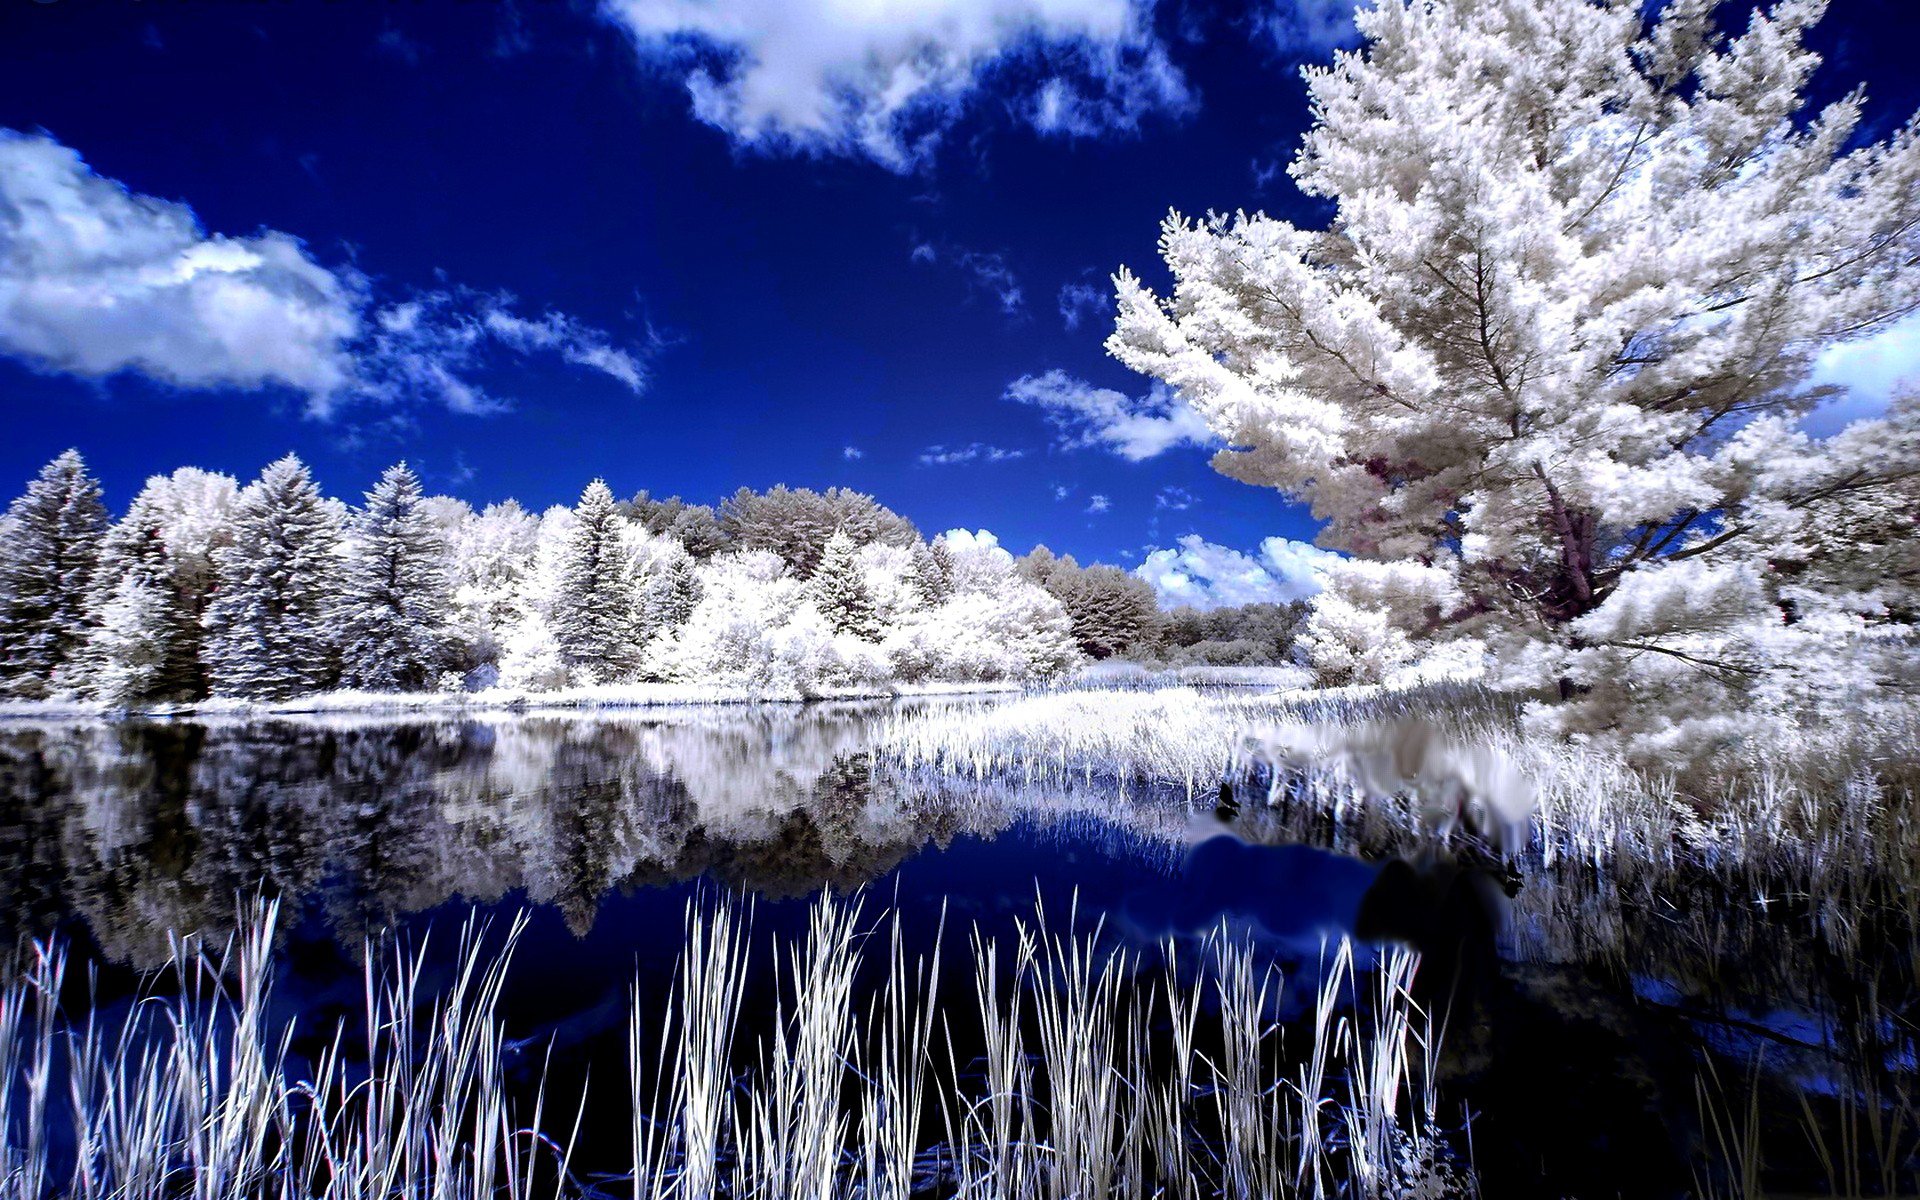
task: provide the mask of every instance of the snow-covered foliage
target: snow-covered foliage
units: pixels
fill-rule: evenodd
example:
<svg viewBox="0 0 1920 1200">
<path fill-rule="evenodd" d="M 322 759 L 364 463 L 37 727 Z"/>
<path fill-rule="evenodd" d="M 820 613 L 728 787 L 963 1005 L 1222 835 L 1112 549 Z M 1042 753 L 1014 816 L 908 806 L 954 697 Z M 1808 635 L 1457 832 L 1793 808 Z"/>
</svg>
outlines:
<svg viewBox="0 0 1920 1200">
<path fill-rule="evenodd" d="M 1335 206 L 1324 232 L 1258 214 L 1167 219 L 1160 246 L 1175 288 L 1164 298 L 1123 270 L 1111 352 L 1173 388 L 1229 446 L 1213 460 L 1222 473 L 1308 501 L 1327 523 L 1320 542 L 1352 557 L 1331 564 L 1306 644 L 1331 679 L 1378 682 L 1459 669 L 1545 697 L 1533 719 L 1545 728 L 1618 741 L 1643 762 L 1680 765 L 1724 751 L 1743 756 L 1787 726 L 1841 703 L 1861 717 L 1914 703 L 1920 582 L 1915 560 L 1920 405 L 1907 402 L 1822 441 L 1799 430 L 1799 418 L 1831 394 L 1811 382 L 1821 352 L 1888 327 L 1920 303 L 1920 122 L 1875 141 L 1862 130 L 1859 93 L 1814 112 L 1804 96 L 1818 57 L 1805 42 L 1822 4 L 1780 0 L 1725 37 L 1707 0 L 1648 6 L 1587 0 L 1374 0 L 1357 15 L 1365 46 L 1307 74 L 1315 119 L 1291 173 L 1302 190 Z"/>
<path fill-rule="evenodd" d="M 85 645 L 56 682 L 91 698 L 120 706 L 154 700 L 189 700 L 206 693 L 202 659 L 204 614 L 216 583 L 215 554 L 231 541 L 238 485 L 232 477 L 184 467 L 171 475 L 153 477 L 104 537 L 89 610 L 92 618 Z"/>
<path fill-rule="evenodd" d="M 308 703 L 319 692 L 416 700 L 431 692 L 614 698 L 623 689 L 792 698 L 1033 681 L 1062 674 L 1082 661 L 1068 612 L 1046 589 L 1024 577 L 990 533 L 958 531 L 925 542 L 908 522 L 859 492 L 789 489 L 737 494 L 721 510 L 640 496 L 622 503 L 597 479 L 575 504 L 534 515 L 512 501 L 475 509 L 451 497 L 427 496 L 404 464 L 387 470 L 356 511 L 325 497 L 296 457 L 275 462 L 244 492 L 230 478 L 188 469 L 150 480 L 123 518 L 109 527 L 97 485 L 73 453 L 54 461 L 1 521 L 8 645 L 4 684 L 16 700 L 125 707 L 180 702 Z"/>
</svg>

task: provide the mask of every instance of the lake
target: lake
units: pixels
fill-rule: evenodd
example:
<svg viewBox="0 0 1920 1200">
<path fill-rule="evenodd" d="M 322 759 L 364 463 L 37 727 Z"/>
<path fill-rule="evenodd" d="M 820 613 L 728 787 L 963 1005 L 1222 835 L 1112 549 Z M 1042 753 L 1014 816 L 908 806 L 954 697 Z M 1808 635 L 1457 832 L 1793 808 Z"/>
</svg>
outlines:
<svg viewBox="0 0 1920 1200">
<path fill-rule="evenodd" d="M 476 910 L 498 930 L 528 912 L 501 1007 L 522 1083 L 547 1064 L 550 1095 L 596 1097 L 581 1136 L 583 1172 L 617 1173 L 628 1000 L 637 986 L 643 1009 L 669 989 L 688 904 L 751 896 L 754 936 L 800 933 L 819 889 L 861 893 L 870 912 L 893 911 L 915 952 L 963 946 L 971 929 L 1006 938 L 1041 905 L 1160 970 L 1165 946 L 1193 946 L 1225 926 L 1288 979 L 1271 1015 L 1281 1023 L 1305 1021 L 1334 940 L 1358 937 L 1363 969 L 1379 948 L 1402 942 L 1422 950 L 1421 997 L 1446 1011 L 1440 1119 L 1467 1132 L 1485 1196 L 1685 1196 L 1718 1149 L 1699 1107 L 1701 1080 L 1743 1124 L 1750 1097 L 1771 1180 L 1812 1191 L 1825 1179 L 1808 1123 L 1836 1140 L 1859 1090 L 1913 1088 L 1918 938 L 1909 912 L 1882 905 L 1847 908 L 1732 890 L 1701 872 L 1626 883 L 1572 867 L 1507 869 L 1486 854 L 1451 857 L 1414 843 L 1361 842 L 1330 823 L 1214 792 L 1157 794 L 1090 779 L 1076 786 L 945 780 L 877 768 L 867 750 L 890 705 L 854 703 L 392 720 L 349 718 L 0 723 L 0 912 L 9 941 L 59 932 L 95 973 L 96 1005 L 121 1003 L 167 958 L 169 933 L 228 934 L 244 896 L 279 897 L 280 1015 L 317 1030 L 354 1013 L 368 938 L 439 939 L 431 970 L 449 972 L 453 934 Z M 769 1021 L 771 998 L 751 992 L 745 1021 Z"/>
</svg>

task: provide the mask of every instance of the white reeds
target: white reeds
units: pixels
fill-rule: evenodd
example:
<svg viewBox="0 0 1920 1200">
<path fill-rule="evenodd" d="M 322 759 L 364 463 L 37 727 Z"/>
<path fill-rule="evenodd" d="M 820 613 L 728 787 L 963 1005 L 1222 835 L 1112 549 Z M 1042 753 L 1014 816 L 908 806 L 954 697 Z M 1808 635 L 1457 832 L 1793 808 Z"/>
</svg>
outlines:
<svg viewBox="0 0 1920 1200">
<path fill-rule="evenodd" d="M 1685 863 L 1820 894 L 1844 893 L 1891 881 L 1920 885 L 1920 813 L 1913 771 L 1833 737 L 1783 729 L 1779 745 L 1755 751 L 1739 774 L 1712 784 L 1636 769 L 1611 753 L 1525 732 L 1510 700 L 1474 688 L 1448 685 L 1401 691 L 1343 689 L 1254 695 L 1210 693 L 1189 689 L 1081 691 L 1041 694 L 973 710 L 906 710 L 881 721 L 871 745 L 877 769 L 933 791 L 962 782 L 1002 781 L 1029 793 L 1094 784 L 1106 796 L 1150 789 L 1209 803 L 1222 781 L 1240 788 L 1263 781 L 1267 802 L 1295 806 L 1332 819 L 1337 827 L 1423 838 L 1419 797 L 1370 798 L 1336 762 L 1287 772 L 1265 768 L 1247 756 L 1248 735 L 1418 716 L 1448 731 L 1454 740 L 1497 751 L 1531 781 L 1539 798 L 1530 829 L 1530 850 L 1549 866 L 1564 862 L 1619 871 L 1660 873 Z"/>
<path fill-rule="evenodd" d="M 1016 927 L 1011 953 L 974 931 L 971 1003 L 942 1008 L 940 950 L 910 956 L 897 918 L 865 926 L 860 900 L 814 904 L 805 937 L 776 956 L 772 1024 L 747 1038 L 739 1027 L 751 972 L 749 910 L 732 902 L 688 906 L 685 946 L 656 1036 L 637 1011 L 629 1021 L 633 1176 L 617 1190 L 643 1200 L 896 1200 L 934 1189 L 972 1200 L 1142 1200 L 1146 1198 L 1387 1196 L 1412 1183 L 1408 1163 L 1445 1163 L 1433 1117 L 1431 1035 L 1407 991 L 1411 955 L 1388 956 L 1369 990 L 1350 947 L 1340 947 L 1318 993 L 1306 1067 L 1292 1074 L 1277 1041 L 1282 982 L 1245 946 L 1217 933 L 1204 946 L 1202 978 L 1183 981 L 1172 946 L 1156 971 L 1073 913 L 1057 928 L 1044 910 Z M 365 1062 L 348 1067 L 341 1033 L 302 1068 L 290 1053 L 294 1030 L 272 1018 L 273 905 L 243 914 L 242 933 L 216 956 L 187 938 L 174 941 L 174 989 L 142 998 L 119 1023 L 60 1013 L 64 958 L 57 945 L 36 947 L 0 986 L 0 1200 L 256 1200 L 538 1200 L 580 1194 L 570 1168 L 576 1133 L 545 1135 L 545 1087 L 536 1085 L 517 1114 L 508 1093 L 500 1005 L 519 920 L 491 950 L 485 927 L 469 923 L 452 949 L 453 977 L 436 995 L 426 994 L 427 954 L 369 946 L 364 980 Z M 862 969 L 875 945 L 884 975 L 862 1003 Z"/>
</svg>

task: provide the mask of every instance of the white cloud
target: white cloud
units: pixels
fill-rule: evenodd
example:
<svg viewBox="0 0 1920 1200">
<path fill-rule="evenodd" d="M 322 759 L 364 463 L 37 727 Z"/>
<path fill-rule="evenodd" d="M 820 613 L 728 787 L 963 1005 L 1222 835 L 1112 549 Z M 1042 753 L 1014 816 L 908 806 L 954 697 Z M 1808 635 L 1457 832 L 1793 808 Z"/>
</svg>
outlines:
<svg viewBox="0 0 1920 1200">
<path fill-rule="evenodd" d="M 996 463 L 1025 457 L 1025 450 L 1008 449 L 977 442 L 965 446 L 951 448 L 940 445 L 930 446 L 919 455 L 919 462 L 923 465 L 943 466 L 979 462 Z"/>
<path fill-rule="evenodd" d="M 865 451 L 859 447 L 850 444 L 843 446 L 841 454 L 844 460 L 851 461 L 859 460 L 865 458 Z"/>
<path fill-rule="evenodd" d="M 1806 417 L 1803 426 L 1816 435 L 1830 434 L 1854 419 L 1881 415 L 1902 383 L 1920 387 L 1920 312 L 1909 315 L 1866 339 L 1830 347 L 1817 358 L 1812 379 L 1813 384 L 1843 387 L 1847 391 L 1824 404 Z"/>
<path fill-rule="evenodd" d="M 1353 20 L 1357 5 L 1356 0 L 1269 0 L 1264 11 L 1256 11 L 1253 21 L 1255 32 L 1280 54 L 1289 58 L 1329 59 L 1335 49 L 1356 45 L 1360 39 Z"/>
<path fill-rule="evenodd" d="M 1151 0 L 684 0 L 603 0 L 602 11 L 631 35 L 640 54 L 682 75 L 695 117 L 726 132 L 737 144 L 759 151 L 863 156 L 897 172 L 924 164 L 943 134 L 995 69 L 1017 62 L 1041 64 L 1043 77 L 1013 108 L 1042 133 L 1070 137 L 1131 130 L 1152 111 L 1183 111 L 1192 104 L 1186 83 L 1151 30 Z"/>
<path fill-rule="evenodd" d="M 1163 385 L 1155 383 L 1146 397 L 1137 399 L 1111 389 L 1100 388 L 1055 369 L 1038 376 L 1024 376 L 1009 385 L 1004 398 L 1041 408 L 1063 435 L 1063 445 L 1070 448 L 1100 445 L 1131 461 L 1141 461 L 1182 445 L 1207 446 L 1216 440 L 1201 418 Z"/>
<path fill-rule="evenodd" d="M 433 398 L 456 412 L 473 414 L 499 411 L 508 406 L 469 381 L 468 375 L 499 349 L 521 356 L 551 352 L 564 361 L 603 373 L 638 395 L 646 386 L 646 368 L 637 354 L 613 345 L 606 334 L 565 314 L 550 312 L 536 319 L 516 315 L 512 296 L 453 289 L 419 294 L 371 313 L 372 334 L 356 347 L 356 378 L 352 397 L 394 401 L 416 398 Z M 316 413 L 324 416 L 332 405 L 326 401 L 309 403 Z"/>
<path fill-rule="evenodd" d="M 1108 496 L 1101 494 L 1092 494 L 1089 499 L 1089 503 L 1086 509 L 1086 513 L 1098 515 L 1110 510 L 1112 504 Z"/>
<path fill-rule="evenodd" d="M 1155 498 L 1155 509 L 1183 511 L 1192 507 L 1199 502 L 1197 497 L 1185 489 L 1175 486 L 1161 488 Z"/>
<path fill-rule="evenodd" d="M 1285 602 L 1307 598 L 1319 590 L 1318 567 L 1341 556 L 1305 543 L 1278 537 L 1264 538 L 1257 556 L 1212 543 L 1195 534 L 1179 538 L 1177 548 L 1152 549 L 1134 573 L 1152 584 L 1163 606 L 1189 605 L 1204 609 L 1258 602 Z"/>
<path fill-rule="evenodd" d="M 1107 289 L 1087 282 L 1069 282 L 1061 288 L 1058 297 L 1058 308 L 1065 328 L 1072 332 L 1088 321 L 1105 318 L 1111 311 L 1111 292 Z"/>
<path fill-rule="evenodd" d="M 643 360 L 596 329 L 556 311 L 532 319 L 515 313 L 511 297 L 462 289 L 425 293 L 402 302 L 378 304 L 364 276 L 320 264 L 297 237 L 271 229 L 240 238 L 205 231 L 188 205 L 137 193 L 94 172 L 77 152 L 51 138 L 0 129 L 0 350 L 43 370 L 96 378 L 132 371 L 183 389 L 283 387 L 305 395 L 309 412 L 323 417 L 348 400 L 430 399 L 470 413 L 501 407 L 464 376 L 490 347 L 523 356 L 542 352 L 604 374 L 637 393 L 646 386 Z"/>
<path fill-rule="evenodd" d="M 0 129 L 0 349 L 49 370 L 97 378 L 130 369 L 184 388 L 286 386 L 322 400 L 348 386 L 355 372 L 348 344 L 361 332 L 364 283 L 352 274 L 331 271 L 314 261 L 298 239 L 273 230 L 238 238 L 206 234 L 187 206 L 135 193 L 91 171 L 77 152 L 49 138 Z"/>
</svg>

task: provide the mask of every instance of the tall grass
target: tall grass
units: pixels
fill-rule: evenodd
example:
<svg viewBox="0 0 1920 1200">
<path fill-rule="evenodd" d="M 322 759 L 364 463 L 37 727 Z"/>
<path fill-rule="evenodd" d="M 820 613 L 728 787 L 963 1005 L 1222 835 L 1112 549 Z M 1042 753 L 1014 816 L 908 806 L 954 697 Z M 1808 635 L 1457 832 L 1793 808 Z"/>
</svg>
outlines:
<svg viewBox="0 0 1920 1200">
<path fill-rule="evenodd" d="M 0 1200 L 87 1199 L 516 1200 L 593 1193 L 670 1199 L 895 1200 L 919 1193 L 1026 1200 L 1108 1197 L 1372 1197 L 1461 1194 L 1471 1177 L 1448 1153 L 1436 1120 L 1433 1023 L 1409 995 L 1415 958 L 1393 953 L 1368 977 L 1345 945 L 1332 949 L 1304 1045 L 1286 1047 L 1276 1015 L 1283 980 L 1224 934 L 1205 941 L 1199 974 L 1172 948 L 1152 967 L 1071 912 L 1061 924 L 1040 911 L 1004 944 L 975 930 L 961 955 L 973 984 L 943 1001 L 941 950 L 910 954 L 897 921 L 824 896 L 813 906 L 806 935 L 774 950 L 774 1012 L 766 1029 L 745 1029 L 743 1001 L 756 968 L 751 909 L 731 902 L 689 904 L 683 952 L 662 1013 L 629 1013 L 630 1175 L 589 1190 L 573 1176 L 574 1127 L 547 1130 L 545 1086 L 513 1098 L 503 1062 L 502 993 L 520 922 L 493 952 L 474 925 L 462 931 L 452 981 L 439 995 L 424 990 L 426 955 L 370 946 L 364 983 L 365 1061 L 347 1053 L 344 1025 L 310 1063 L 289 1053 L 296 1031 L 273 1018 L 274 906 L 260 905 L 216 954 L 188 939 L 174 942 L 173 975 L 114 1020 L 103 1005 L 64 1010 L 65 956 L 56 944 L 39 944 L 0 985 Z"/>
<path fill-rule="evenodd" d="M 1190 801 L 1210 801 L 1222 781 L 1242 796 L 1290 806 L 1347 826 L 1410 838 L 1422 832 L 1417 797 L 1369 797 L 1338 764 L 1277 773 L 1260 762 L 1256 747 L 1267 730 L 1419 718 L 1506 755 L 1534 782 L 1539 800 L 1530 831 L 1530 850 L 1545 867 L 1565 863 L 1653 876 L 1698 867 L 1758 887 L 1783 884 L 1822 896 L 1885 890 L 1887 881 L 1920 883 L 1920 787 L 1909 755 L 1904 765 L 1832 731 L 1811 735 L 1784 732 L 1779 745 L 1756 750 L 1746 770 L 1732 776 L 1685 780 L 1632 768 L 1612 754 L 1524 732 L 1513 699 L 1463 684 L 1404 690 L 1340 689 L 1255 695 L 1208 693 L 1188 689 L 1088 691 L 1031 696 L 981 709 L 902 712 L 883 720 L 872 743 L 876 765 L 933 789 L 940 781 L 1005 782 L 1022 788 L 1097 785 L 1122 794 L 1168 792 Z"/>
</svg>

